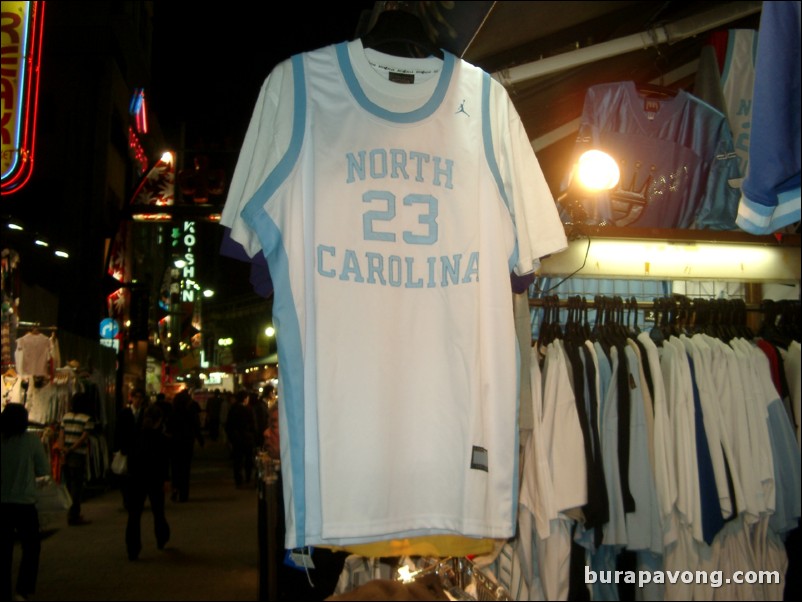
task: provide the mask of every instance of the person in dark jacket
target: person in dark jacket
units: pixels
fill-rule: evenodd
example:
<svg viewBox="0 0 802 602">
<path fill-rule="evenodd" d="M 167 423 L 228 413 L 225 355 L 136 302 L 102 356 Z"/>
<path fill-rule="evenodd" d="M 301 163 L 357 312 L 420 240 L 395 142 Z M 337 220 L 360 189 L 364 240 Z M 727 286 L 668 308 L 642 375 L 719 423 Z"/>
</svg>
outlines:
<svg viewBox="0 0 802 602">
<path fill-rule="evenodd" d="M 260 396 L 254 392 L 249 395 L 248 404 L 253 414 L 255 431 L 255 449 L 261 449 L 264 443 L 264 431 L 268 428 L 269 416 L 268 403 L 267 403 L 269 392 L 266 388 L 267 395 Z M 273 385 L 267 385 L 271 390 Z"/>
<path fill-rule="evenodd" d="M 114 451 L 119 451 L 124 455 L 128 457 L 140 434 L 146 407 L 146 400 L 145 391 L 140 388 L 135 388 L 130 393 L 128 405 L 121 409 L 116 418 L 114 437 Z M 120 490 L 122 495 L 124 508 L 128 510 L 129 475 L 117 475 Z"/>
<path fill-rule="evenodd" d="M 141 536 L 141 519 L 146 499 L 149 500 L 154 523 L 154 529 L 158 549 L 163 549 L 170 539 L 170 528 L 165 515 L 165 493 L 169 487 L 170 452 L 168 442 L 163 430 L 163 414 L 161 408 L 152 404 L 145 411 L 139 436 L 135 438 L 128 457 L 128 476 L 129 480 L 128 505 L 128 518 L 125 535 L 126 546 L 129 560 L 137 560 L 142 549 Z"/>
<path fill-rule="evenodd" d="M 221 411 L 223 400 L 219 389 L 215 389 L 212 397 L 207 401 L 206 410 L 208 433 L 211 440 L 216 442 L 219 438 L 221 419 Z"/>
<path fill-rule="evenodd" d="M 242 390 L 235 395 L 233 404 L 229 410 L 226 423 L 226 436 L 231 447 L 234 479 L 236 487 L 241 487 L 251 482 L 253 472 L 256 435 L 253 412 L 246 404 L 249 397 L 248 391 Z"/>
<path fill-rule="evenodd" d="M 172 466 L 172 478 L 173 490 L 171 498 L 173 501 L 184 502 L 188 501 L 189 493 L 191 466 L 194 453 L 194 446 L 196 439 L 202 447 L 205 442 L 201 432 L 199 408 L 187 391 L 183 390 L 176 394 L 173 400 L 173 409 L 167 424 L 166 432 L 170 442 Z"/>
</svg>

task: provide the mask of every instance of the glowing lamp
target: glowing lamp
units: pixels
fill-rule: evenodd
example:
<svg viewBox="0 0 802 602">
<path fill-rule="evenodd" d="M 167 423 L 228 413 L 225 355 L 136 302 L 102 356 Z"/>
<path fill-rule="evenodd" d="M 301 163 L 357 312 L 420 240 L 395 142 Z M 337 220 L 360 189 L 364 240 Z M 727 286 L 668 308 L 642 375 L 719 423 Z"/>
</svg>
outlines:
<svg viewBox="0 0 802 602">
<path fill-rule="evenodd" d="M 585 188 L 596 191 L 605 190 L 610 190 L 616 186 L 620 177 L 620 170 L 615 160 L 609 155 L 602 151 L 596 149 L 587 151 L 580 156 L 577 165 L 577 176 L 580 184 Z"/>
</svg>

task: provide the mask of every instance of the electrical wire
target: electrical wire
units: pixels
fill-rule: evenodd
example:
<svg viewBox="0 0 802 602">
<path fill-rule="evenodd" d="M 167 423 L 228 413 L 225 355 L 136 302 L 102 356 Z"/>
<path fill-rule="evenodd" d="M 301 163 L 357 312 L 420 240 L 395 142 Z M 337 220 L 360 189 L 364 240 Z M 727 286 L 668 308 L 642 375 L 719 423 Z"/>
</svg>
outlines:
<svg viewBox="0 0 802 602">
<path fill-rule="evenodd" d="M 557 288 L 566 281 L 575 275 L 585 267 L 587 259 L 589 255 L 589 251 L 591 244 L 591 239 L 588 235 L 588 243 L 583 261 L 581 266 L 573 272 L 565 277 L 556 284 L 545 290 L 536 290 L 536 293 L 541 294 L 545 294 L 550 292 Z"/>
</svg>

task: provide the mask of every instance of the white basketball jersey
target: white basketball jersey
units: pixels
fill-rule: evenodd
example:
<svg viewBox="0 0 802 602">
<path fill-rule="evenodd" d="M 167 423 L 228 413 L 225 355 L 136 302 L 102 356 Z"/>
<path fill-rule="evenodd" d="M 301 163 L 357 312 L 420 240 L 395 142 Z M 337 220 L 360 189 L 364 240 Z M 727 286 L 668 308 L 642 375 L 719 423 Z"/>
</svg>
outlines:
<svg viewBox="0 0 802 602">
<path fill-rule="evenodd" d="M 539 257 L 564 249 L 567 243 L 550 193 L 507 93 L 484 72 L 446 53 L 444 60 L 391 57 L 363 48 L 358 40 L 297 55 L 277 68 L 281 75 L 264 88 L 243 149 L 223 222 L 245 247 L 265 253 L 275 286 L 273 313 L 279 346 L 282 470 L 285 487 L 287 547 L 315 544 L 348 544 L 441 533 L 500 538 L 513 536 L 516 514 L 518 361 L 509 273 L 533 271 Z M 286 150 L 270 169 L 266 152 L 277 129 L 291 127 Z M 277 115 L 291 115 L 290 123 L 270 122 Z M 281 103 L 292 98 L 291 112 Z"/>
<path fill-rule="evenodd" d="M 722 90 L 727 106 L 727 118 L 731 128 L 735 152 L 738 157 L 739 169 L 741 177 L 746 176 L 749 152 L 749 143 L 752 117 L 751 112 L 755 74 L 755 63 L 757 47 L 757 31 L 745 29 L 731 29 L 728 33 L 728 44 L 721 79 Z"/>
</svg>

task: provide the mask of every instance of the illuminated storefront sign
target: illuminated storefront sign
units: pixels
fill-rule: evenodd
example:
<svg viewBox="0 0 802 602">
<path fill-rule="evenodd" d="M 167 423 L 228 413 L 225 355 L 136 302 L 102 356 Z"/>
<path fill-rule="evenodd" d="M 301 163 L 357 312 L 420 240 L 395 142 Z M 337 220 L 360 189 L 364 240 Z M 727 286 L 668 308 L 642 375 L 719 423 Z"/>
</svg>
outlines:
<svg viewBox="0 0 802 602">
<path fill-rule="evenodd" d="M 173 251 L 178 253 L 178 257 L 183 260 L 179 268 L 181 285 L 180 290 L 180 298 L 181 302 L 191 303 L 195 301 L 199 287 L 196 281 L 196 269 L 194 248 L 197 242 L 195 221 L 185 221 L 179 226 L 173 227 L 171 235 Z"/>
<path fill-rule="evenodd" d="M 129 104 L 129 114 L 131 117 L 133 125 L 129 127 L 128 131 L 129 145 L 129 151 L 132 158 L 136 162 L 138 175 L 142 175 L 148 168 L 149 162 L 141 141 L 139 136 L 148 134 L 148 121 L 144 88 L 136 88 Z"/>
<path fill-rule="evenodd" d="M 136 127 L 136 132 L 142 134 L 148 134 L 148 125 L 146 105 L 144 89 L 140 88 L 136 88 L 129 106 L 129 113 L 133 119 Z"/>
<path fill-rule="evenodd" d="M 158 207 L 173 205 L 175 184 L 175 158 L 172 152 L 164 152 L 159 160 L 142 180 L 133 195 L 130 205 Z"/>
<path fill-rule="evenodd" d="M 38 87 L 40 70 L 42 31 L 45 2 L 30 2 L 4 1 L 0 13 L 0 41 L 2 46 L 0 56 L 0 102 L 2 113 L 0 117 L 0 136 L 2 140 L 2 154 L 0 179 L 3 194 L 20 190 L 30 178 L 33 170 Z"/>
<path fill-rule="evenodd" d="M 133 128 L 129 126 L 128 135 L 129 153 L 133 160 L 135 161 L 138 175 L 142 175 L 148 168 L 148 160 L 146 152 L 142 144 Z"/>
</svg>

